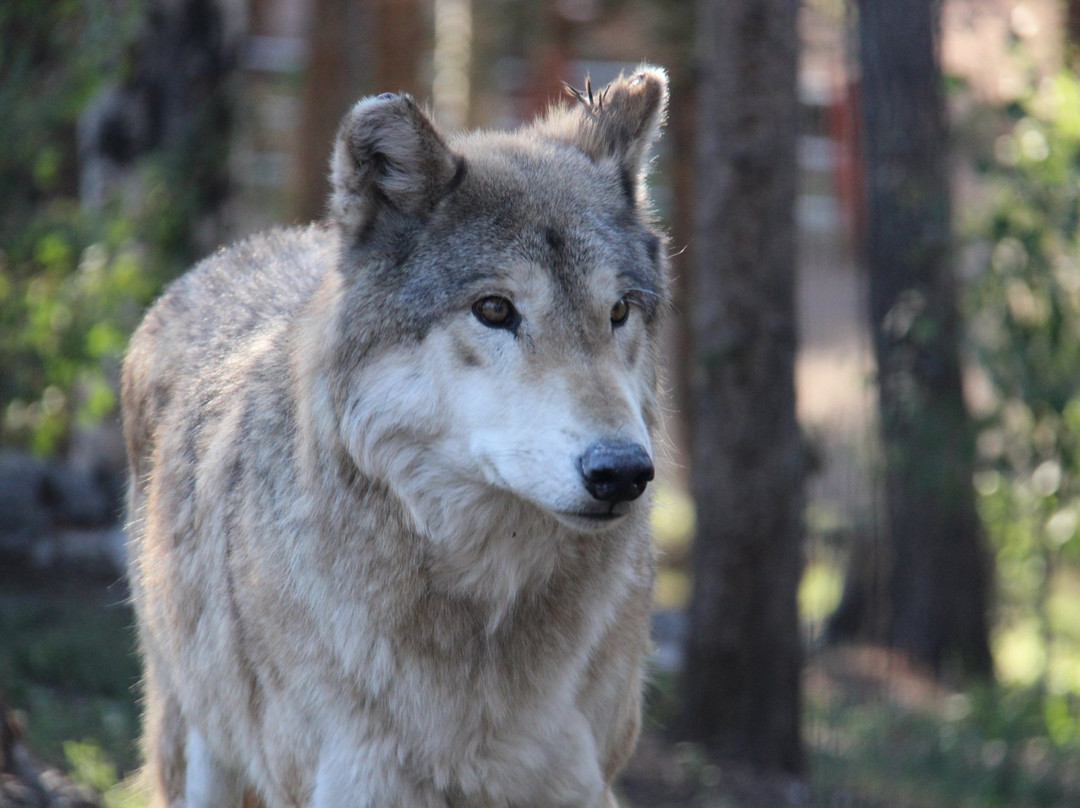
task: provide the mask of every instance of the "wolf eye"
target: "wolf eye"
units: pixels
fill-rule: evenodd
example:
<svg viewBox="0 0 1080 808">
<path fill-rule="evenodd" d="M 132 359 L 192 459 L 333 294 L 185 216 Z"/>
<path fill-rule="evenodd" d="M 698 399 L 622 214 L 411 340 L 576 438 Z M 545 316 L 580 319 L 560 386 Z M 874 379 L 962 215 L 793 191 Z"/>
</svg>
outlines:
<svg viewBox="0 0 1080 808">
<path fill-rule="evenodd" d="M 614 305 L 611 310 L 610 317 L 613 326 L 616 327 L 625 323 L 629 315 L 630 310 L 630 306 L 626 298 L 620 298 Z"/>
<path fill-rule="evenodd" d="M 520 318 L 511 301 L 504 297 L 498 296 L 489 296 L 479 300 L 473 304 L 472 311 L 479 321 L 489 327 L 513 330 Z"/>
</svg>

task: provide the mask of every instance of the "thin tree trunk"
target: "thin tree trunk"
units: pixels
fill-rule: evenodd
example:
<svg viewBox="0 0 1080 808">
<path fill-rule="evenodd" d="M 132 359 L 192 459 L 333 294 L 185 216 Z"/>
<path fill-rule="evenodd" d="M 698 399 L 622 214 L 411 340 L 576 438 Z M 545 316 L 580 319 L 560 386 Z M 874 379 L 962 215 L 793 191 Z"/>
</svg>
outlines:
<svg viewBox="0 0 1080 808">
<path fill-rule="evenodd" d="M 1065 55 L 1066 63 L 1074 70 L 1080 68 L 1080 0 L 1066 0 L 1065 7 Z"/>
<path fill-rule="evenodd" d="M 233 86 L 244 22 L 236 8 L 217 0 L 153 0 L 147 4 L 138 36 L 131 47 L 130 68 L 119 86 L 107 88 L 87 109 L 80 123 L 81 194 L 85 203 L 95 207 L 106 203 L 115 188 L 130 173 L 139 158 L 152 153 L 161 171 L 179 216 L 166 247 L 192 261 L 219 245 L 228 234 L 227 206 L 232 190 L 228 160 L 233 126 Z"/>
<path fill-rule="evenodd" d="M 858 4 L 868 211 L 866 254 L 870 273 L 870 315 L 877 360 L 885 476 L 889 570 L 884 641 L 938 672 L 950 669 L 987 675 L 991 671 L 987 619 L 989 576 L 971 484 L 974 459 L 973 435 L 962 394 L 958 346 L 960 327 L 954 282 L 950 269 L 950 204 L 947 156 L 947 130 L 937 47 L 941 5 L 933 0 L 860 0 Z"/>
<path fill-rule="evenodd" d="M 796 0 L 699 0 L 697 7 L 701 58 L 697 164 L 697 212 L 690 308 L 694 343 L 691 374 L 692 485 L 698 513 L 692 566 L 694 578 L 682 689 L 682 711 L 674 729 L 679 737 L 703 742 L 718 756 L 740 759 L 759 767 L 798 772 L 802 769 L 799 678 L 801 658 L 796 599 L 801 570 L 804 458 L 795 413 L 794 372 L 796 333 L 794 302 L 797 95 L 796 68 L 798 45 Z"/>
<path fill-rule="evenodd" d="M 427 91 L 422 87 L 420 72 L 421 61 L 432 44 L 432 31 L 426 7 L 432 5 L 419 0 L 374 0 L 376 35 L 373 42 L 364 43 L 374 48 L 375 57 L 374 72 L 376 92 L 407 92 L 426 102 Z"/>
<path fill-rule="evenodd" d="M 311 19 L 308 40 L 309 59 L 302 101 L 303 107 L 298 145 L 295 213 L 298 220 L 305 221 L 321 217 L 325 212 L 329 189 L 328 178 L 330 153 L 340 121 L 354 102 L 371 89 L 373 43 L 378 40 L 373 0 L 314 0 L 311 5 Z"/>
</svg>

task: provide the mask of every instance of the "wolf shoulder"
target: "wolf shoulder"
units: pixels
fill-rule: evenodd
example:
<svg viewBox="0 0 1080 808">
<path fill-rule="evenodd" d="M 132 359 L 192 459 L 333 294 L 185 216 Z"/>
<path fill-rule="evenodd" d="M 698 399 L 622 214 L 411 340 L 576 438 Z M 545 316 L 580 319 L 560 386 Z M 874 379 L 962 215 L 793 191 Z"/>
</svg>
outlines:
<svg viewBox="0 0 1080 808">
<path fill-rule="evenodd" d="M 193 393 L 200 381 L 220 375 L 223 366 L 252 350 L 274 330 L 287 330 L 290 321 L 296 318 L 336 262 L 337 238 L 335 232 L 319 224 L 303 228 L 279 229 L 247 238 L 206 258 L 168 286 L 133 335 L 123 369 L 123 394 L 128 420 L 155 419 L 165 404 L 186 392 Z"/>
<path fill-rule="evenodd" d="M 124 363 L 121 380 L 125 439 L 138 479 L 144 479 L 163 429 L 205 427 L 207 403 L 215 400 L 221 407 L 230 399 L 237 403 L 250 397 L 252 384 L 261 384 L 264 396 L 283 397 L 285 372 L 268 373 L 272 367 L 284 372 L 290 327 L 336 264 L 337 239 L 336 232 L 318 224 L 304 228 L 282 229 L 250 237 L 201 261 L 165 289 L 132 337 Z M 257 364 L 267 371 L 255 380 L 249 372 Z"/>
<path fill-rule="evenodd" d="M 312 225 L 304 228 L 279 229 L 249 237 L 206 258 L 168 286 L 136 332 L 132 344 L 133 353 L 144 343 L 155 343 L 158 348 L 183 350 L 197 364 L 218 360 L 260 336 L 263 331 L 295 318 L 326 275 L 336 265 L 337 234 L 322 225 Z"/>
</svg>

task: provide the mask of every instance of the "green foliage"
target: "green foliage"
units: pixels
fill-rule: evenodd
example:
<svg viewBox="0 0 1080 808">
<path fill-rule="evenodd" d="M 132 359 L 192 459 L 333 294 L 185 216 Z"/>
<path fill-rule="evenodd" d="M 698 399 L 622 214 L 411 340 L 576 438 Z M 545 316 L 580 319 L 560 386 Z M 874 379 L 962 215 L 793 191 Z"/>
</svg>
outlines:
<svg viewBox="0 0 1080 808">
<path fill-rule="evenodd" d="M 75 781 L 89 786 L 102 793 L 117 784 L 118 779 L 116 766 L 99 744 L 91 740 L 65 741 L 63 747 L 70 774 Z"/>
<path fill-rule="evenodd" d="M 120 779 L 116 763 L 108 751 L 92 738 L 81 741 L 66 741 L 63 745 L 67 774 L 74 782 L 90 787 L 101 795 L 106 808 L 145 808 L 149 803 L 149 795 L 144 791 L 142 781 L 138 774 L 129 776 L 125 781 Z"/>
<path fill-rule="evenodd" d="M 1032 445 L 1042 457 L 1075 456 L 1080 445 L 1076 434 L 1080 423 L 1080 406 L 1075 379 L 1080 360 L 1080 269 L 1077 240 L 1080 217 L 1080 133 L 1080 87 L 1073 75 L 1061 74 L 1044 82 L 1037 94 L 1007 109 L 1012 126 L 994 142 L 994 161 L 984 163 L 984 173 L 991 183 L 993 203 L 985 229 L 988 251 L 987 270 L 976 287 L 977 325 L 988 368 L 1004 404 L 1024 405 L 1031 413 L 1017 413 L 1013 419 L 1029 417 L 1031 430 L 1042 430 Z"/>
<path fill-rule="evenodd" d="M 124 69 L 125 52 L 116 43 L 127 41 L 141 7 L 139 0 L 6 0 L 0 7 L 0 109 L 5 110 L 0 120 L 0 186 L 4 200 L 0 222 L 0 244 L 7 245 L 42 207 L 57 199 L 69 199 L 75 195 L 77 174 L 75 133 L 78 115 L 107 76 L 115 76 Z"/>
<path fill-rule="evenodd" d="M 95 421 L 114 409 L 117 371 L 124 345 L 143 308 L 183 259 L 173 254 L 185 210 L 161 182 L 144 183 L 150 190 L 135 205 L 137 216 L 125 215 L 118 204 L 94 214 L 81 210 L 77 198 L 78 174 L 76 132 L 79 115 L 96 91 L 127 69 L 117 42 L 129 41 L 141 4 L 136 0 L 13 0 L 0 5 L 0 134 L 0 195 L 5 200 L 0 210 L 0 358 L 0 443 L 47 453 L 61 449 L 73 425 Z"/>
<path fill-rule="evenodd" d="M 133 236 L 133 226 L 120 219 L 93 222 L 73 208 L 66 208 L 38 216 L 31 222 L 21 243 L 13 244 L 0 257 L 0 350 L 6 361 L 0 368 L 0 400 L 3 442 L 25 445 L 42 454 L 56 450 L 74 423 L 87 423 L 102 417 L 114 408 L 117 370 L 128 334 L 157 288 L 156 273 L 149 268 L 151 252 Z"/>
<path fill-rule="evenodd" d="M 941 703 L 907 707 L 889 700 L 873 700 L 859 703 L 811 701 L 805 721 L 813 774 L 814 805 L 879 805 L 1034 808 L 1075 806 L 1080 798 L 1080 784 L 1075 775 L 1080 762 L 1080 738 L 1057 734 L 1064 721 L 1074 727 L 1078 706 L 1074 697 L 1048 700 L 1035 690 L 997 688 L 949 695 Z"/>
<path fill-rule="evenodd" d="M 1080 87 L 1075 76 L 1064 72 L 1040 81 L 1030 93 L 996 113 L 997 135 L 977 161 L 989 202 L 968 226 L 976 233 L 970 253 L 980 257 L 968 300 L 972 339 L 990 391 L 987 425 L 978 442 L 984 469 L 977 478 L 983 520 L 997 548 L 1004 623 L 1033 618 L 1041 627 L 1046 654 L 1076 643 L 1061 633 L 1047 611 L 1060 576 L 1080 560 Z M 1053 672 L 1050 658 L 1041 671 L 1044 678 Z M 1055 687 L 1076 687 L 1062 679 Z"/>
<path fill-rule="evenodd" d="M 69 758 L 65 744 L 72 738 L 94 738 L 121 773 L 136 765 L 135 736 L 138 724 L 135 689 L 140 670 L 134 652 L 133 618 L 120 592 L 110 591 L 96 581 L 0 570 L 0 692 L 27 715 L 26 734 L 31 749 L 54 764 Z"/>
</svg>

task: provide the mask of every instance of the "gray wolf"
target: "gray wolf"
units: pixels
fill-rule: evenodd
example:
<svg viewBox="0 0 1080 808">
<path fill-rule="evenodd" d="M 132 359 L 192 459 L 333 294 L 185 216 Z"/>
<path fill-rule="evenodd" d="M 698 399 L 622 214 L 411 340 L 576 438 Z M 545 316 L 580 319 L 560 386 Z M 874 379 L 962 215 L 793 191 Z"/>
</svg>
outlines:
<svg viewBox="0 0 1080 808">
<path fill-rule="evenodd" d="M 595 95 L 591 90 L 515 132 L 447 135 L 408 96 L 387 94 L 359 101 L 341 124 L 331 164 L 332 194 L 326 223 L 252 238 L 210 257 L 166 290 L 133 337 L 123 371 L 122 400 L 130 467 L 131 583 L 145 668 L 147 766 L 157 806 L 224 807 L 252 798 L 269 807 L 615 806 L 611 785 L 635 743 L 653 571 L 645 488 L 653 473 L 653 430 L 657 420 L 657 333 L 666 295 L 664 242 L 651 223 L 642 174 L 667 106 L 665 73 L 645 66 Z"/>
</svg>

